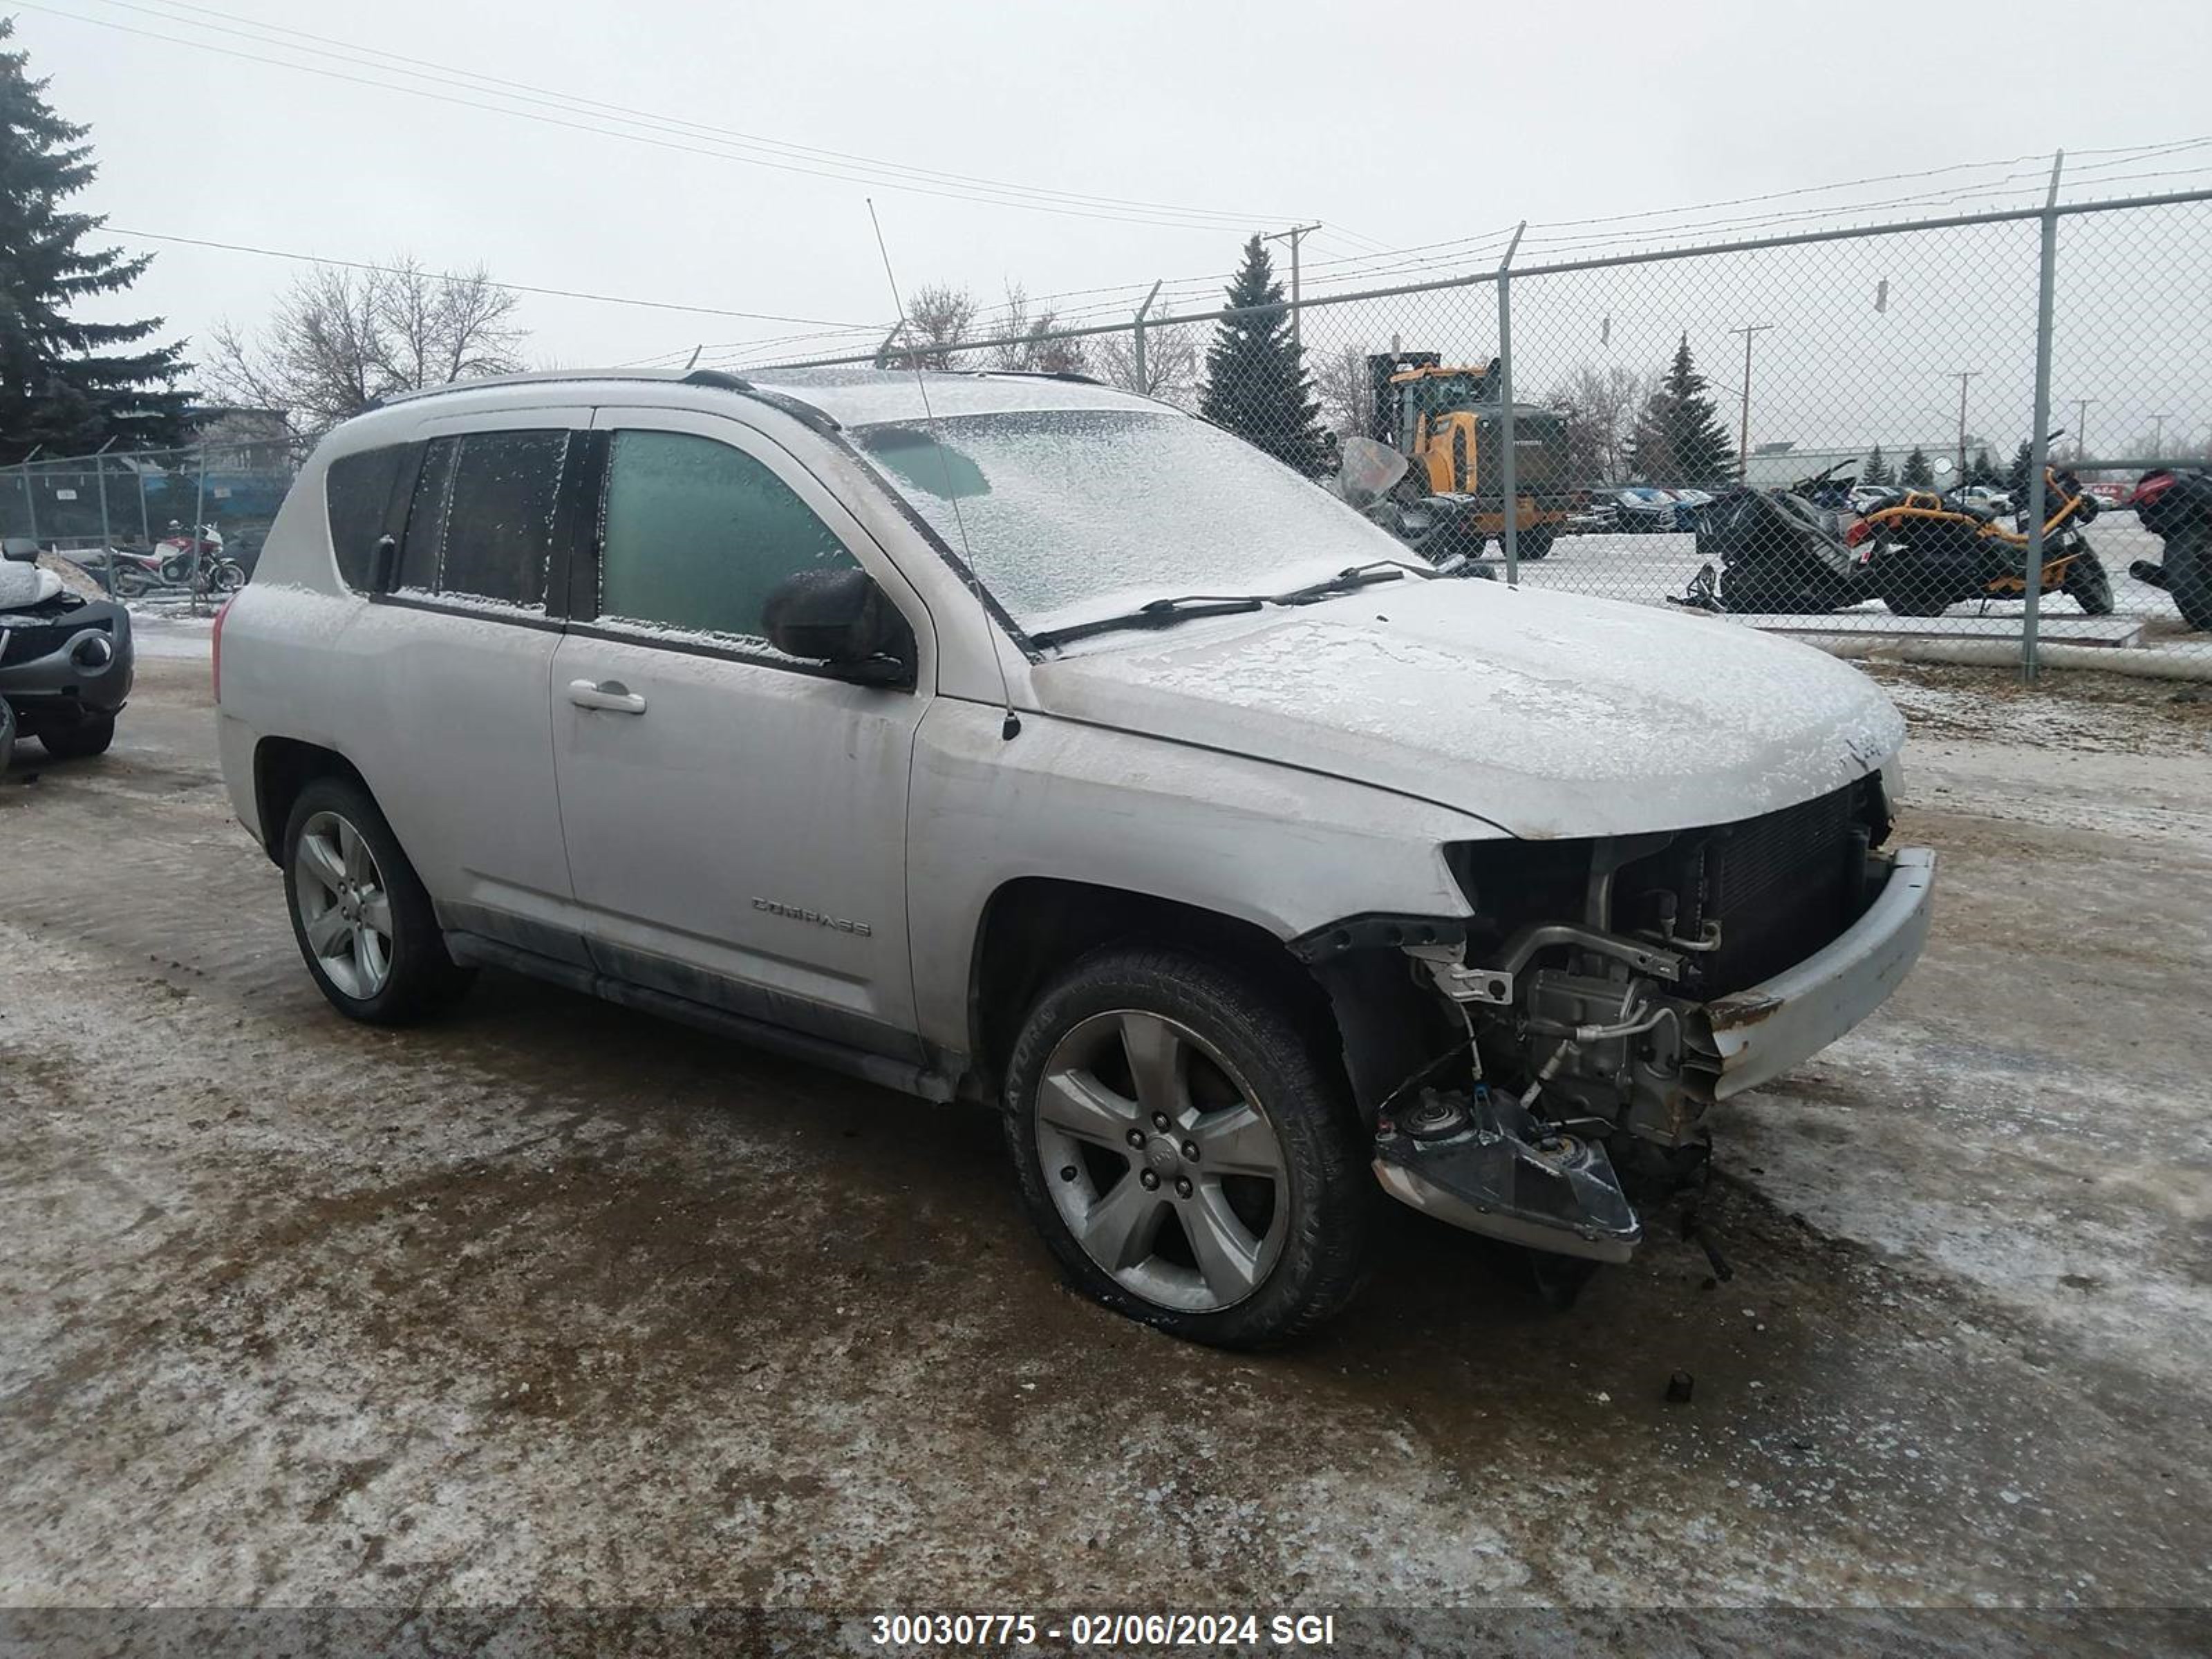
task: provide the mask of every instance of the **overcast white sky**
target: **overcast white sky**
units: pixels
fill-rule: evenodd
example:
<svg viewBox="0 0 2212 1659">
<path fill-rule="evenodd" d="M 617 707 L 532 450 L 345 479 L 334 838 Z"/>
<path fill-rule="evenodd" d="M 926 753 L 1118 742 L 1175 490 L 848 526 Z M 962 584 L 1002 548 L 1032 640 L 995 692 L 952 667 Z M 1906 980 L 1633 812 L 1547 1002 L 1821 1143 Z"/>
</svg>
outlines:
<svg viewBox="0 0 2212 1659">
<path fill-rule="evenodd" d="M 404 250 L 439 268 L 483 262 L 502 280 L 843 323 L 877 323 L 891 311 L 862 199 L 872 192 L 904 284 L 951 278 L 991 297 L 1011 278 L 1040 294 L 1226 270 L 1244 230 L 1319 218 L 1310 261 L 1475 235 L 1522 217 L 1553 223 L 1992 158 L 2173 142 L 2212 131 L 2199 64 L 2212 57 L 2212 4 L 1782 5 L 1765 3 L 1388 9 L 1371 3 L 881 4 L 569 3 L 568 0 L 385 0 L 374 6 L 231 0 L 185 10 L 172 0 L 59 0 L 9 9 L 58 111 L 92 125 L 101 173 L 85 205 L 123 228 L 372 260 Z M 1025 186 L 1218 211 L 1210 225 L 1126 222 L 961 201 L 781 171 L 470 108 L 225 54 L 246 52 L 377 79 L 381 72 L 216 32 L 270 24 L 721 129 Z M 714 319 L 532 296 L 522 308 L 536 356 L 575 365 L 799 331 L 805 324 Z M 255 319 L 295 268 L 247 255 L 169 246 L 130 303 L 194 336 L 221 317 Z M 595 126 L 602 114 L 536 106 L 533 113 Z"/>
</svg>

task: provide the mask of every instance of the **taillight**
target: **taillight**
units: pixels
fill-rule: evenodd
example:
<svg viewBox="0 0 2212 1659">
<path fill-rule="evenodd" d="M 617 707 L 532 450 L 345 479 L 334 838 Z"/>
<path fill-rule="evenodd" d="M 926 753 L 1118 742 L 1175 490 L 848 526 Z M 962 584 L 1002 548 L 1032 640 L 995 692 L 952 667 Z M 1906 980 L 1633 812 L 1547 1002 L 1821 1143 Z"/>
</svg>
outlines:
<svg viewBox="0 0 2212 1659">
<path fill-rule="evenodd" d="M 228 611 L 237 599 L 234 594 L 224 601 L 215 614 L 211 635 L 212 682 L 214 700 L 219 706 L 221 700 L 221 689 L 222 640 L 224 624 Z"/>
<path fill-rule="evenodd" d="M 2154 505 L 2179 482 L 2176 475 L 2170 471 L 2158 471 L 2146 476 L 2131 494 L 2118 504 L 2123 507 L 2135 507 L 2138 509 Z"/>
<path fill-rule="evenodd" d="M 1846 544 L 1856 548 L 1872 533 L 1873 527 L 1870 520 L 1862 519 L 1851 524 L 1845 533 Z"/>
</svg>

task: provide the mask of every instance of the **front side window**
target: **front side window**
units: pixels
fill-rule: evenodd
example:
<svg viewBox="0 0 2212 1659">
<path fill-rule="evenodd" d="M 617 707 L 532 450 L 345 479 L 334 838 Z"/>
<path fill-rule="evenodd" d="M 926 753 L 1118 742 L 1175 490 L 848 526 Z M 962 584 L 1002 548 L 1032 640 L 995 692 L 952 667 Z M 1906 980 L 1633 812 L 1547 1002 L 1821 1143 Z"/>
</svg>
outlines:
<svg viewBox="0 0 2212 1659">
<path fill-rule="evenodd" d="M 477 433 L 432 439 L 426 447 L 400 560 L 398 586 L 536 611 L 543 611 L 569 434 L 565 429 Z"/>
<path fill-rule="evenodd" d="M 726 444 L 690 434 L 619 429 L 611 441 L 601 536 L 599 616 L 602 621 L 732 640 L 756 647 L 765 646 L 762 611 L 770 593 L 796 571 L 857 567 L 842 543 L 799 498 L 759 460 Z"/>
</svg>

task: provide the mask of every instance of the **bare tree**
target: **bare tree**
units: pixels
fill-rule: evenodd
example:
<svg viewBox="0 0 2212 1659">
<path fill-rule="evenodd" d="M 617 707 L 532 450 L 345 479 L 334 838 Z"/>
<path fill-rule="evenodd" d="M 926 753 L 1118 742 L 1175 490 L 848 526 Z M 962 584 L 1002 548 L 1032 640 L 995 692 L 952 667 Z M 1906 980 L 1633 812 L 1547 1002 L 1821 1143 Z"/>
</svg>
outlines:
<svg viewBox="0 0 2212 1659">
<path fill-rule="evenodd" d="M 281 412 L 294 437 L 308 441 L 386 395 L 519 369 L 523 366 L 517 352 L 526 333 L 511 321 L 518 297 L 491 281 L 483 267 L 460 273 L 431 273 L 404 255 L 380 270 L 315 265 L 281 297 L 270 319 L 258 331 L 245 331 L 227 320 L 216 328 L 204 377 L 211 392 L 234 403 Z"/>
<path fill-rule="evenodd" d="M 1145 358 L 1141 374 L 1136 362 L 1133 332 L 1095 337 L 1094 352 L 1097 374 L 1113 385 L 1186 408 L 1194 406 L 1200 362 L 1191 329 L 1166 323 L 1154 323 L 1146 329 Z"/>
<path fill-rule="evenodd" d="M 1049 307 L 1038 310 L 1032 317 L 1024 289 L 1018 283 L 1007 285 L 1006 308 L 983 331 L 1004 342 L 992 349 L 991 366 L 1002 370 L 1034 373 L 1085 374 L 1090 372 L 1083 340 L 1054 337 L 1057 323 L 1056 313 Z"/>
<path fill-rule="evenodd" d="M 1644 378 L 1631 369 L 1617 364 L 1599 368 L 1583 364 L 1553 390 L 1548 401 L 1568 415 L 1569 468 L 1575 482 L 1618 483 L 1627 478 L 1631 441 L 1649 390 Z"/>
<path fill-rule="evenodd" d="M 1346 343 L 1334 349 L 1312 354 L 1314 383 L 1327 424 L 1342 438 L 1370 435 L 1375 392 L 1365 347 Z"/>
<path fill-rule="evenodd" d="M 930 284 L 915 290 L 907 307 L 907 316 L 899 333 L 907 349 L 893 350 L 889 344 L 876 357 L 878 368 L 946 369 L 952 367 L 957 349 L 970 338 L 977 307 L 971 291 L 945 284 Z"/>
</svg>

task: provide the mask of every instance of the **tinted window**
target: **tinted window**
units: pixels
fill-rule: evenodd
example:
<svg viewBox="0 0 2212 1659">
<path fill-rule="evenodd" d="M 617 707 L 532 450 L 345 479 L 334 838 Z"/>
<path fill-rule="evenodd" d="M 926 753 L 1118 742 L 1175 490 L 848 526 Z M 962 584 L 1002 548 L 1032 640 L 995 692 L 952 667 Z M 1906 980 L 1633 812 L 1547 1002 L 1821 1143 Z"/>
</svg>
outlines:
<svg viewBox="0 0 2212 1659">
<path fill-rule="evenodd" d="M 439 556 L 453 461 L 459 440 L 447 438 L 431 441 L 427 446 L 410 508 L 395 585 L 399 588 L 434 592 L 437 586 Z"/>
<path fill-rule="evenodd" d="M 332 545 L 341 578 L 350 587 L 365 590 L 370 584 L 374 545 L 385 533 L 389 505 L 408 453 L 408 446 L 399 445 L 343 456 L 331 464 L 326 474 L 325 494 Z"/>
<path fill-rule="evenodd" d="M 801 569 L 854 567 L 854 562 L 826 526 L 761 462 L 721 442 L 684 434 L 620 430 L 611 441 L 602 531 L 600 616 L 605 619 L 760 641 L 764 601 L 781 580 Z"/>
<path fill-rule="evenodd" d="M 416 488 L 401 562 L 400 586 L 535 609 L 544 606 L 548 564 L 555 537 L 562 474 L 570 435 L 563 430 L 479 433 L 431 441 Z"/>
</svg>

